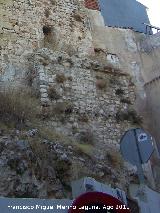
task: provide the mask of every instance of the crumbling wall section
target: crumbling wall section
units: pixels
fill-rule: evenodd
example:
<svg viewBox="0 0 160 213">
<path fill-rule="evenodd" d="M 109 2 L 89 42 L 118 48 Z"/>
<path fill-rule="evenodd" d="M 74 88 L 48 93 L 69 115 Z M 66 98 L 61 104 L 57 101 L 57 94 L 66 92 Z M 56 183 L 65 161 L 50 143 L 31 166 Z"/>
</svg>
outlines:
<svg viewBox="0 0 160 213">
<path fill-rule="evenodd" d="M 142 75 L 141 71 L 143 68 L 141 62 L 139 51 L 137 36 L 137 33 L 135 33 L 131 30 L 127 29 L 114 28 L 110 27 L 106 27 L 94 25 L 96 23 L 92 22 L 92 34 L 93 38 L 94 46 L 97 49 L 101 49 L 105 54 L 106 63 L 107 62 L 111 64 L 115 67 L 117 67 L 121 69 L 125 72 L 133 76 L 137 87 L 140 87 L 144 81 L 142 77 Z M 93 13 L 90 12 L 92 17 Z"/>
<path fill-rule="evenodd" d="M 43 49 L 36 52 L 34 60 L 37 74 L 35 79 L 33 81 L 33 85 L 36 84 L 40 91 L 41 101 L 44 111 L 48 112 L 50 107 L 51 111 L 48 118 L 52 118 L 49 126 L 52 126 L 59 131 L 64 133 L 80 141 L 93 144 L 95 143 L 97 147 L 97 156 L 99 152 L 104 158 L 103 151 L 106 151 L 104 147 L 108 148 L 115 147 L 116 150 L 119 149 L 119 145 L 120 139 L 124 131 L 139 124 L 140 119 L 134 110 L 135 95 L 134 86 L 129 75 L 101 64 L 99 62 L 85 57 L 81 58 L 74 56 L 70 57 L 67 53 L 61 52 L 53 52 L 47 49 Z"/>
</svg>

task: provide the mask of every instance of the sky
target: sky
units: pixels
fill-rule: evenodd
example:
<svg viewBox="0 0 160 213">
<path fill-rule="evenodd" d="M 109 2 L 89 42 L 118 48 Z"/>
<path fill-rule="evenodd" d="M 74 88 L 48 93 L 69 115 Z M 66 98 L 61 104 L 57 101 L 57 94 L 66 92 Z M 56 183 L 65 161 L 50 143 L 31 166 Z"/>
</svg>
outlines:
<svg viewBox="0 0 160 213">
<path fill-rule="evenodd" d="M 136 0 L 138 1 L 144 5 L 148 7 L 148 10 L 147 10 L 150 21 L 151 24 L 155 26 L 160 27 L 160 0 Z"/>
</svg>

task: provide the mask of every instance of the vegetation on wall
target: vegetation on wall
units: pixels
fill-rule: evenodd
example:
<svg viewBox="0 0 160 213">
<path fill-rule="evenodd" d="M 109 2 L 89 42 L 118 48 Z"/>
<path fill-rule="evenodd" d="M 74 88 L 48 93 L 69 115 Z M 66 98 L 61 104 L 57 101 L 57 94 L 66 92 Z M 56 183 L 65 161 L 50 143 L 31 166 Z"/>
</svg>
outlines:
<svg viewBox="0 0 160 213">
<path fill-rule="evenodd" d="M 8 89 L 1 91 L 0 92 L 0 118 L 2 123 L 2 121 L 6 124 L 20 125 L 24 125 L 28 120 L 30 121 L 36 119 L 36 117 L 40 115 L 40 107 L 39 102 L 36 98 L 34 93 L 30 90 L 23 88 L 25 89 L 15 89 L 11 88 L 13 89 Z"/>
<path fill-rule="evenodd" d="M 57 83 L 64 83 L 66 80 L 66 78 L 64 74 L 62 73 L 60 73 L 56 75 L 56 79 Z"/>
<path fill-rule="evenodd" d="M 142 117 L 140 117 L 134 109 L 129 109 L 126 111 L 118 111 L 116 114 L 116 120 L 119 122 L 128 121 L 132 123 L 133 124 L 141 125 L 143 122 Z"/>
</svg>

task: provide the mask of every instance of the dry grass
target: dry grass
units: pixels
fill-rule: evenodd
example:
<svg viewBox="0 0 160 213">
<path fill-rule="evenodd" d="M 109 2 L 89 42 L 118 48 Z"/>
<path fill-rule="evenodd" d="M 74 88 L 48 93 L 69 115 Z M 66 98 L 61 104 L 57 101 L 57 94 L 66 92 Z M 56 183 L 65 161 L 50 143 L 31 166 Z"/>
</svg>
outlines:
<svg viewBox="0 0 160 213">
<path fill-rule="evenodd" d="M 44 139 L 46 139 L 50 141 L 63 141 L 63 137 L 59 132 L 58 134 L 55 130 L 54 132 L 54 129 L 47 127 L 42 126 L 38 128 L 39 136 L 39 138 Z"/>
<path fill-rule="evenodd" d="M 83 155 L 83 154 L 91 158 L 93 157 L 93 155 L 94 147 L 90 144 L 82 144 L 76 143 L 75 148 L 77 152 L 81 155 Z"/>
<path fill-rule="evenodd" d="M 80 133 L 80 142 L 84 143 L 85 144 L 92 144 L 90 145 L 94 144 L 94 136 L 91 130 L 87 130 Z"/>
<path fill-rule="evenodd" d="M 91 144 L 77 143 L 79 142 L 75 141 L 69 137 L 61 133 L 59 133 L 53 129 L 49 127 L 44 127 L 44 126 L 42 127 L 38 127 L 38 135 L 36 140 L 39 141 L 43 140 L 41 139 L 46 139 L 50 141 L 56 141 L 63 144 L 65 146 L 72 146 L 74 151 L 82 155 L 83 154 L 91 158 L 93 156 L 94 146 Z"/>
<path fill-rule="evenodd" d="M 34 95 L 31 90 L 27 90 L 26 88 L 17 90 L 15 89 L 10 88 L 2 91 L 0 91 L 0 116 L 1 122 L 3 122 L 6 124 L 10 125 L 11 123 L 15 125 L 24 124 L 25 124 L 25 122 L 29 120 L 30 121 L 35 119 L 40 113 L 39 103 L 37 99 L 34 96 Z"/>
<path fill-rule="evenodd" d="M 70 114 L 71 114 L 73 110 L 73 104 L 72 103 L 68 101 L 66 101 L 62 102 L 56 103 L 54 107 L 53 108 L 53 114 L 58 115 L 67 114 L 65 115 Z"/>
<path fill-rule="evenodd" d="M 106 154 L 106 159 L 113 168 L 122 168 L 123 166 L 123 160 L 119 152 L 114 150 L 110 150 L 110 153 L 109 150 Z"/>
<path fill-rule="evenodd" d="M 49 107 L 43 107 L 42 110 L 42 115 L 44 120 L 46 119 L 55 118 L 57 121 L 66 122 L 66 119 L 72 114 L 74 106 L 73 106 L 72 102 L 68 101 L 63 101 L 65 102 L 58 102 L 53 104 Z M 49 96 L 51 100 L 55 100 L 59 99 L 59 98 L 58 94 L 53 92 L 53 91 L 52 89 L 52 94 L 49 95 Z"/>
</svg>

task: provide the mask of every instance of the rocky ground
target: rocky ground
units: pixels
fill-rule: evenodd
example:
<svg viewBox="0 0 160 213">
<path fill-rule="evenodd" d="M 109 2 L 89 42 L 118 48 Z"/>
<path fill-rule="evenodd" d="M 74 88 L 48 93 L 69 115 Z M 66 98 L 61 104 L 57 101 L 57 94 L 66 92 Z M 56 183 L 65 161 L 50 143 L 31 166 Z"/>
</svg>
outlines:
<svg viewBox="0 0 160 213">
<path fill-rule="evenodd" d="M 95 158 L 93 153 L 91 151 L 91 147 L 83 146 L 75 144 L 76 143 L 65 138 L 65 144 L 63 136 L 55 135 L 54 140 L 51 140 L 51 134 L 47 136 L 43 131 L 43 135 L 40 129 L 20 130 L 10 130 L 4 131 L 1 127 L 0 136 L 0 196 L 8 197 L 31 198 L 62 198 L 71 197 L 71 189 L 70 185 L 71 181 L 86 176 L 94 177 L 98 180 L 111 185 L 126 188 L 128 183 L 126 181 L 126 169 L 110 155 L 101 161 Z"/>
</svg>

